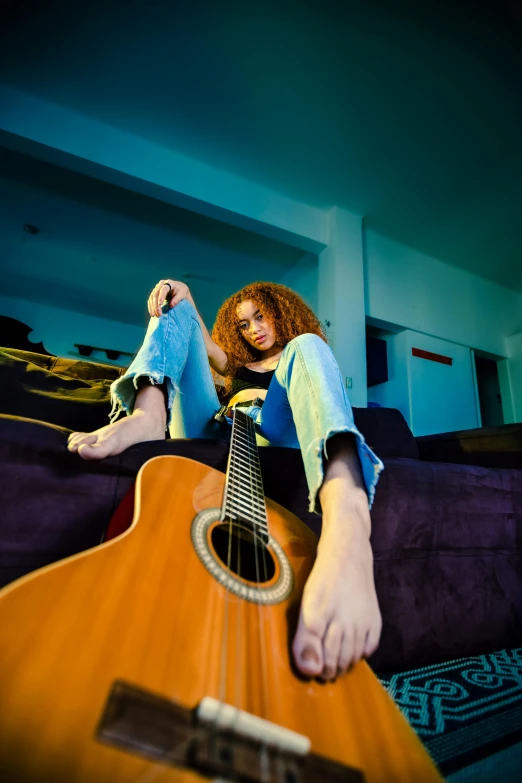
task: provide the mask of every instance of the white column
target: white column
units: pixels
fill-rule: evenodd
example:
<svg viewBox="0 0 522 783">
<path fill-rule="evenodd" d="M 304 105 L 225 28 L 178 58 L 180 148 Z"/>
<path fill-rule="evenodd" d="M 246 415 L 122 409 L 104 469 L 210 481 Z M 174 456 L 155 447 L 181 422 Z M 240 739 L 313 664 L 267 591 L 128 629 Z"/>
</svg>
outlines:
<svg viewBox="0 0 522 783">
<path fill-rule="evenodd" d="M 340 368 L 344 384 L 347 378 L 352 378 L 352 388 L 347 389 L 351 404 L 358 407 L 367 407 L 366 345 L 365 338 L 365 301 L 362 232 L 362 217 L 335 207 L 328 214 L 328 245 L 319 257 L 319 273 L 318 314 L 324 326 L 327 321 L 326 332 Z"/>
</svg>

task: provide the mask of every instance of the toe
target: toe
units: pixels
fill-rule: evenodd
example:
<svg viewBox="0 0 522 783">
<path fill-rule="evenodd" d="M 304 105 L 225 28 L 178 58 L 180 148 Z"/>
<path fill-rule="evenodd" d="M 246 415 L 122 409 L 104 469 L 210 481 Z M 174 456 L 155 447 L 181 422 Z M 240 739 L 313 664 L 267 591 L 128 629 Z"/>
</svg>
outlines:
<svg viewBox="0 0 522 783">
<path fill-rule="evenodd" d="M 367 635 L 363 653 L 365 657 L 370 657 L 375 651 L 378 647 L 381 633 L 382 623 L 378 623 L 372 628 L 371 628 Z"/>
<path fill-rule="evenodd" d="M 311 627 L 306 625 L 303 617 L 303 609 L 301 611 L 298 628 L 293 643 L 293 653 L 295 662 L 298 669 L 304 674 L 308 676 L 316 676 L 320 675 L 324 667 L 324 663 L 322 639 L 322 634 L 318 633 L 317 627 Z"/>
<path fill-rule="evenodd" d="M 314 637 L 302 640 L 302 649 L 297 653 L 294 652 L 294 655 L 297 667 L 302 673 L 308 676 L 317 676 L 321 674 L 324 666 L 320 640 Z"/>
<path fill-rule="evenodd" d="M 348 633 L 344 633 L 341 643 L 339 658 L 339 672 L 342 673 L 346 672 L 350 667 L 353 656 L 353 637 Z"/>
<path fill-rule="evenodd" d="M 80 445 L 87 443 L 91 444 L 97 441 L 97 434 L 79 433 L 74 433 L 74 437 L 71 437 L 68 443 L 67 447 L 69 451 L 78 451 Z"/>
<path fill-rule="evenodd" d="M 85 433 L 79 432 L 73 432 L 68 436 L 67 443 L 68 448 L 76 444 L 77 442 Z"/>
<path fill-rule="evenodd" d="M 343 638 L 342 630 L 336 623 L 332 622 L 328 627 L 324 638 L 323 647 L 323 654 L 324 666 L 322 674 L 323 678 L 330 681 L 336 677 L 339 664 L 342 638 Z"/>
<path fill-rule="evenodd" d="M 367 630 L 366 626 L 355 630 L 353 642 L 353 654 L 351 660 L 351 665 L 354 665 L 360 661 L 363 656 L 366 642 L 367 638 Z"/>
<path fill-rule="evenodd" d="M 90 442 L 82 442 L 78 447 L 78 452 L 79 456 L 86 460 L 97 459 L 101 459 L 109 454 L 109 445 L 106 441 L 94 439 Z"/>
</svg>

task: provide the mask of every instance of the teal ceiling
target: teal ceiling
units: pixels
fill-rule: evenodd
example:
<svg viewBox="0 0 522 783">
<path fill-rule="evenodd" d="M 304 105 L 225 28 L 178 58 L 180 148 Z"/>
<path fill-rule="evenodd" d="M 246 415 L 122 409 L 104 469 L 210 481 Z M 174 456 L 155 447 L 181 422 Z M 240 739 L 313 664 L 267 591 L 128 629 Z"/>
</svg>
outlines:
<svg viewBox="0 0 522 783">
<path fill-rule="evenodd" d="M 146 298 L 158 280 L 168 277 L 186 279 L 207 322 L 212 323 L 217 309 L 225 298 L 254 279 L 278 280 L 304 256 L 301 250 L 271 239 L 16 152 L 0 148 L 0 294 L 32 300 L 59 307 L 142 326 L 146 319 Z M 36 227 L 39 232 L 33 235 L 23 231 L 26 223 Z"/>
<path fill-rule="evenodd" d="M 0 81 L 17 87 L 251 179 L 318 207 L 341 206 L 365 216 L 365 224 L 421 251 L 522 292 L 522 147 L 522 15 L 516 2 L 426 2 L 327 0 L 240 2 L 145 0 L 35 3 L 23 0 L 5 5 L 11 10 L 0 36 Z"/>
</svg>

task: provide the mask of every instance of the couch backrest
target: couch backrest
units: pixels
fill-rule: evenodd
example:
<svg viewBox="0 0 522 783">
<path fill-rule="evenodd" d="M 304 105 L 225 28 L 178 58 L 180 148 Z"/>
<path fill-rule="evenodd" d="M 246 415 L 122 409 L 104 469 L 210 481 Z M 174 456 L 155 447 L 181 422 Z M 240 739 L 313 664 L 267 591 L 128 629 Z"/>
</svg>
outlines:
<svg viewBox="0 0 522 783">
<path fill-rule="evenodd" d="M 109 395 L 109 384 L 124 373 L 125 368 L 89 361 L 64 358 L 9 348 L 0 348 L 0 378 L 2 385 L 0 392 L 0 412 L 46 421 L 73 429 L 84 429 L 88 431 L 105 425 L 110 410 Z M 364 436 L 368 444 L 380 458 L 393 457 L 419 458 L 417 443 L 401 412 L 393 408 L 361 408 L 353 407 L 355 425 Z M 72 379 L 83 382 L 79 387 Z"/>
</svg>

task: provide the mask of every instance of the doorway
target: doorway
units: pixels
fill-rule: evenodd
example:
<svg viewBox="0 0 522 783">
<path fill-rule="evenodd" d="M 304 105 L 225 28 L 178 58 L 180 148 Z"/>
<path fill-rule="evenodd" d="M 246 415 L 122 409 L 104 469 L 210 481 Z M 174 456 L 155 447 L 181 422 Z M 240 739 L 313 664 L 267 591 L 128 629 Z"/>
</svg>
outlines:
<svg viewBox="0 0 522 783">
<path fill-rule="evenodd" d="M 475 351 L 475 363 L 479 403 L 482 423 L 482 427 L 491 427 L 505 424 L 504 418 L 497 362 L 495 360 L 477 355 Z"/>
</svg>

